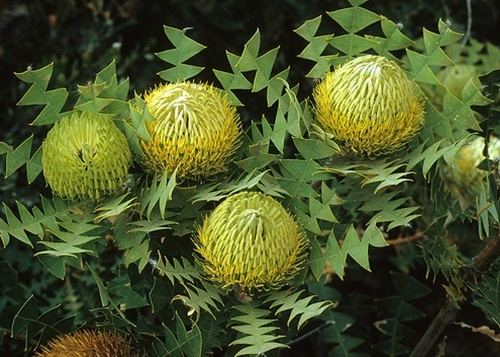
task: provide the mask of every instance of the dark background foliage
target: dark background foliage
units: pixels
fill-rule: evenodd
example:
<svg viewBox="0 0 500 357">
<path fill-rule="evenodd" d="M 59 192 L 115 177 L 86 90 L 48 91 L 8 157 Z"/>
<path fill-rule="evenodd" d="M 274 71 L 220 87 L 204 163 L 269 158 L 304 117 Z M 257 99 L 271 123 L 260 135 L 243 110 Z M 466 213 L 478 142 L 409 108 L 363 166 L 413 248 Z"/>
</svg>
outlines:
<svg viewBox="0 0 500 357">
<path fill-rule="evenodd" d="M 262 34 L 263 47 L 268 49 L 280 43 L 281 49 L 278 66 L 293 66 L 292 82 L 298 82 L 307 71 L 308 64 L 296 57 L 303 45 L 293 30 L 307 19 L 317 16 L 325 11 L 345 6 L 347 1 L 300 0 L 256 1 L 179 0 L 159 1 L 49 0 L 5 1 L 0 2 L 0 141 L 18 145 L 21 140 L 33 132 L 47 130 L 27 126 L 37 109 L 16 107 L 16 103 L 26 90 L 26 85 L 17 80 L 13 73 L 23 71 L 30 66 L 36 68 L 55 61 L 55 80 L 51 87 L 67 86 L 70 91 L 76 91 L 76 85 L 90 81 L 98 71 L 115 57 L 119 76 L 131 78 L 131 90 L 142 92 L 160 79 L 155 74 L 162 68 L 152 53 L 165 48 L 166 41 L 162 28 L 163 24 L 183 28 L 190 27 L 190 36 L 209 47 L 195 60 L 209 68 L 223 68 L 226 64 L 224 50 L 241 51 L 242 45 L 259 27 Z M 389 296 L 394 292 L 388 272 L 396 269 L 409 272 L 420 281 L 425 281 L 425 269 L 415 257 L 419 254 L 414 246 L 402 246 L 396 248 L 390 247 L 373 252 L 372 258 L 373 274 L 368 274 L 356 265 L 352 267 L 343 283 L 337 277 L 331 284 L 345 296 L 337 311 L 348 312 L 359 320 L 350 333 L 360 336 L 369 343 L 375 343 L 380 337 L 372 324 L 384 316 L 369 301 Z M 401 23 L 406 34 L 414 38 L 420 36 L 422 26 L 435 30 L 438 17 L 449 20 L 456 31 L 465 31 L 467 20 L 466 0 L 370 1 L 369 8 Z M 15 266 L 20 275 L 4 275 L 0 284 L 0 297 L 9 284 L 17 284 L 28 292 L 45 296 L 43 303 L 49 306 L 52 300 L 62 300 L 56 294 L 66 295 L 67 304 L 77 304 L 82 302 L 70 300 L 72 296 L 82 295 L 86 289 L 95 289 L 94 285 L 82 279 L 80 292 L 66 291 L 63 283 L 46 276 L 40 264 L 30 264 L 31 252 L 26 252 L 14 241 L 0 258 L 0 269 L 6 269 L 2 262 Z M 455 356 L 494 355 L 500 351 L 487 337 L 470 333 L 456 326 L 447 329 L 447 354 Z M 483 42 L 488 41 L 498 45 L 500 40 L 495 24 L 499 22 L 500 11 L 497 0 L 472 0 L 472 37 Z M 2 181 L 0 188 L 1 201 L 10 204 L 17 200 L 29 205 L 37 200 L 37 194 L 45 190 L 40 179 L 31 187 L 27 186 L 22 172 Z M 310 345 L 315 344 L 318 356 L 323 354 L 318 338 L 324 338 L 322 333 L 294 344 L 289 355 L 311 355 Z M 417 306 L 429 316 L 434 316 L 444 295 L 442 291 L 434 291 Z M 21 353 L 23 342 L 4 335 L 0 337 L 0 355 L 9 356 Z M 462 317 L 479 325 L 485 323 L 481 313 L 477 308 L 470 307 L 461 312 Z M 420 320 L 412 327 L 416 331 L 414 344 L 430 322 L 428 318 Z M 249 98 L 246 103 L 248 116 L 264 111 Z M 210 71 L 204 71 L 201 78 L 210 82 L 216 82 Z M 303 90 L 311 90 L 313 82 L 301 80 Z"/>
</svg>

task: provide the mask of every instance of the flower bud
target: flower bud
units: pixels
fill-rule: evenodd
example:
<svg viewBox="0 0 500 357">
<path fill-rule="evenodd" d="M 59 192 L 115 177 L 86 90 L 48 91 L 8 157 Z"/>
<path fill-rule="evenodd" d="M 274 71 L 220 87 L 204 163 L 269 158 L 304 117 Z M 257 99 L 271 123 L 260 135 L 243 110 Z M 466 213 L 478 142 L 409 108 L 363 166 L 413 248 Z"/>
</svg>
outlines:
<svg viewBox="0 0 500 357">
<path fill-rule="evenodd" d="M 423 121 L 424 106 L 418 88 L 412 81 L 408 79 L 404 71 L 394 62 L 382 56 L 365 55 L 354 59 L 340 66 L 328 74 L 316 87 L 313 94 L 317 121 L 325 132 L 332 134 L 335 140 L 341 147 L 344 154 L 354 153 L 369 156 L 375 156 L 396 151 L 406 144 L 421 128 Z"/>
<path fill-rule="evenodd" d="M 459 200 L 463 208 L 465 208 L 474 202 L 475 198 L 480 192 L 481 182 L 488 173 L 488 172 L 477 167 L 485 158 L 483 154 L 485 145 L 485 141 L 483 137 L 476 137 L 476 138 L 462 146 L 457 152 L 454 157 L 451 164 L 444 167 L 443 171 L 445 183 L 454 196 Z M 490 159 L 496 161 L 500 161 L 500 139 L 491 136 L 488 146 L 488 154 Z"/>
<path fill-rule="evenodd" d="M 222 91 L 210 85 L 185 82 L 164 84 L 150 91 L 144 95 L 146 106 L 153 118 L 145 123 L 152 140 L 140 142 L 144 153 L 143 165 L 157 173 L 172 172 L 177 168 L 177 177 L 195 179 L 209 176 L 226 170 L 227 165 L 231 157 L 240 145 L 241 125 L 235 108 L 231 106 Z"/>
<path fill-rule="evenodd" d="M 301 269 L 305 259 L 307 242 L 304 232 L 295 220 L 280 203 L 271 197 L 262 193 L 252 192 L 243 192 L 228 197 L 207 217 L 199 230 L 196 245 L 196 250 L 200 257 L 201 263 L 208 278 L 226 288 L 231 287 L 247 290 L 281 286 Z"/>
<path fill-rule="evenodd" d="M 46 181 L 54 193 L 66 198 L 86 198 L 96 200 L 107 194 L 113 193 L 123 186 L 127 178 L 128 169 L 132 160 L 131 153 L 126 139 L 108 115 L 85 112 L 74 112 L 58 121 L 48 133 L 42 147 L 42 159 L 43 173 Z"/>
<path fill-rule="evenodd" d="M 77 332 L 59 336 L 53 339 L 36 354 L 36 357 L 118 357 L 138 357 L 140 354 L 133 349 L 129 340 L 121 335 L 114 332 L 100 331 L 82 330 Z"/>
<path fill-rule="evenodd" d="M 474 65 L 459 64 L 455 66 L 447 67 L 440 71 L 437 77 L 440 80 L 444 87 L 447 87 L 451 94 L 458 98 L 461 98 L 463 89 L 469 80 L 476 77 L 476 70 Z"/>
</svg>

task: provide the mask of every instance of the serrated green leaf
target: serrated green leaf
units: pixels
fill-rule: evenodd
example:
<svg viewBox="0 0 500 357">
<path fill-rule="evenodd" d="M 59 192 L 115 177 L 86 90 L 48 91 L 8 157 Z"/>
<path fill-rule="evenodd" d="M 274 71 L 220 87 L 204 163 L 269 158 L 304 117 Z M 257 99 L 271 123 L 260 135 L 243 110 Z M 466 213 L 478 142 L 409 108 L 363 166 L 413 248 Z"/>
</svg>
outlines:
<svg viewBox="0 0 500 357">
<path fill-rule="evenodd" d="M 270 108 L 281 96 L 287 80 L 289 72 L 289 67 L 274 76 L 269 81 L 267 85 L 267 104 Z"/>
<path fill-rule="evenodd" d="M 379 160 L 366 163 L 367 168 L 359 171 L 364 178 L 362 181 L 362 187 L 369 184 L 381 182 L 375 189 L 373 193 L 376 193 L 385 187 L 396 186 L 404 182 L 413 181 L 406 176 L 413 174 L 413 172 L 394 172 L 406 165 L 403 163 L 398 163 L 394 161 Z"/>
<path fill-rule="evenodd" d="M 360 240 L 356 231 L 352 225 L 351 225 L 347 231 L 345 237 L 342 247 L 342 251 L 343 250 L 350 256 L 360 265 L 366 270 L 371 271 L 369 262 L 368 257 L 368 246 L 369 246 L 367 241 Z"/>
<path fill-rule="evenodd" d="M 317 139 L 313 139 L 293 138 L 293 142 L 295 146 L 302 156 L 307 160 L 309 159 L 314 160 L 323 159 L 337 154 L 337 150 L 336 150 L 323 141 Z"/>
<path fill-rule="evenodd" d="M 294 30 L 299 35 L 306 40 L 310 42 L 312 41 L 316 33 L 319 28 L 321 21 L 322 17 L 321 15 L 312 19 L 306 20 L 301 26 Z"/>
<path fill-rule="evenodd" d="M 164 219 L 166 211 L 166 205 L 169 200 L 171 200 L 173 191 L 176 185 L 176 170 L 171 174 L 166 172 L 159 178 L 153 178 L 150 186 L 143 188 L 140 199 L 141 214 L 145 213 L 146 218 L 151 218 L 154 209 L 158 206 L 158 211 L 161 218 Z"/>
<path fill-rule="evenodd" d="M 7 242 L 4 241 L 5 247 L 8 242 L 8 237 L 10 235 L 33 248 L 33 245 L 27 235 L 23 224 L 14 214 L 10 208 L 4 203 L 4 208 L 7 221 L 7 224 L 0 219 L 0 231 L 2 231 L 2 237 L 7 237 L 2 239 L 7 239 Z M 31 227 L 31 221 L 30 224 Z"/>
<path fill-rule="evenodd" d="M 162 79 L 169 82 L 173 82 L 190 79 L 190 78 L 194 77 L 200 73 L 204 68 L 203 67 L 182 63 L 176 66 L 176 67 L 161 71 L 157 73 Z"/>
<path fill-rule="evenodd" d="M 177 282 L 184 284 L 190 283 L 194 283 L 195 279 L 199 279 L 200 275 L 198 271 L 194 265 L 185 258 L 183 257 L 179 260 L 175 258 L 171 258 L 172 263 L 165 257 L 159 256 L 158 260 L 155 267 L 159 274 L 168 278 L 173 285 Z"/>
<path fill-rule="evenodd" d="M 380 20 L 380 16 L 375 13 L 371 11 L 361 7 L 355 6 L 329 12 L 326 13 L 333 19 L 346 31 L 350 33 L 355 33 L 376 22 Z"/>
<path fill-rule="evenodd" d="M 331 318 L 327 321 L 331 322 L 327 328 L 321 333 L 325 340 L 338 344 L 334 348 L 330 350 L 328 356 L 331 357 L 337 357 L 348 355 L 355 355 L 354 349 L 363 343 L 363 339 L 344 334 L 344 332 L 352 326 L 353 320 L 350 316 L 336 312 L 330 312 Z"/>
<path fill-rule="evenodd" d="M 280 342 L 275 342 L 284 336 L 273 334 L 279 329 L 273 325 L 276 320 L 267 318 L 271 311 L 248 304 L 250 305 L 236 305 L 234 307 L 239 313 L 231 319 L 235 323 L 231 328 L 244 335 L 230 343 L 230 346 L 234 346 L 242 345 L 247 346 L 238 351 L 234 356 L 253 355 L 259 355 L 274 349 L 288 347 Z"/>
<path fill-rule="evenodd" d="M 185 284 L 184 287 L 188 296 L 177 294 L 172 300 L 172 302 L 179 301 L 183 303 L 188 309 L 187 315 L 190 317 L 193 323 L 197 323 L 200 316 L 201 310 L 207 312 L 215 319 L 214 311 L 219 311 L 221 307 L 224 304 L 221 296 L 223 291 L 209 284 L 202 281 L 202 288 L 198 287 L 192 284 Z"/>
<path fill-rule="evenodd" d="M 251 156 L 244 159 L 236 162 L 236 164 L 246 171 L 247 173 L 251 173 L 265 168 L 270 164 L 277 160 L 278 156 L 279 155 L 263 153 L 259 153 L 258 155 Z"/>
<path fill-rule="evenodd" d="M 309 207 L 310 215 L 316 219 L 320 219 L 331 222 L 336 223 L 338 223 L 338 221 L 332 213 L 330 205 L 327 203 L 323 203 L 316 199 L 312 197 L 309 197 Z"/>
<path fill-rule="evenodd" d="M 453 63 L 446 53 L 441 48 L 441 38 L 442 36 L 426 29 L 427 28 L 423 28 L 423 37 L 425 49 L 426 54 L 429 56 L 428 61 L 428 65 L 444 66 L 448 66 L 453 64 Z"/>
<path fill-rule="evenodd" d="M 175 67 L 161 71 L 157 74 L 164 80 L 173 82 L 186 80 L 195 76 L 205 68 L 184 63 L 207 47 L 195 41 L 186 35 L 186 31 L 168 26 L 164 26 L 164 31 L 168 39 L 174 45 L 174 49 L 167 50 L 156 53 L 156 56 Z"/>
<path fill-rule="evenodd" d="M 324 274 L 326 264 L 330 264 L 336 274 L 342 279 L 344 274 L 344 268 L 347 256 L 347 252 L 342 250 L 341 249 L 333 232 L 330 232 L 324 252 L 316 240 L 315 239 L 311 245 L 311 251 L 309 259 L 309 265 L 317 280 Z"/>
<path fill-rule="evenodd" d="M 292 320 L 299 316 L 299 320 L 296 327 L 299 329 L 310 319 L 319 317 L 324 311 L 333 306 L 333 303 L 329 301 L 323 301 L 311 303 L 314 297 L 315 296 L 310 295 L 303 298 L 301 296 L 304 291 L 302 290 L 297 292 L 291 293 L 287 291 L 279 291 L 271 293 L 265 302 L 272 304 L 270 306 L 271 309 L 277 308 L 276 315 L 286 311 L 290 312 L 287 324 L 290 328 Z"/>
<path fill-rule="evenodd" d="M 48 84 L 52 75 L 53 69 L 53 63 L 36 70 L 30 69 L 24 72 L 14 74 L 21 80 L 32 85 L 21 99 L 19 100 L 18 105 L 45 105 L 45 106 L 32 123 L 32 125 L 45 125 L 54 123 L 59 119 L 59 115 L 68 97 L 68 91 L 64 88 L 60 88 L 47 91 Z"/>
<path fill-rule="evenodd" d="M 463 36 L 463 34 L 453 31 L 450 29 L 450 25 L 441 19 L 439 19 L 438 24 L 438 28 L 439 32 L 441 35 L 440 42 L 440 46 L 447 46 L 456 42 L 460 40 Z"/>
<path fill-rule="evenodd" d="M 6 178 L 13 174 L 14 172 L 29 161 L 31 156 L 31 150 L 33 138 L 33 134 L 31 136 L 24 140 L 17 148 L 10 152 L 7 152 L 6 161 L 6 165 L 5 176 Z"/>
<path fill-rule="evenodd" d="M 55 276 L 60 279 L 64 279 L 66 274 L 65 263 L 66 262 L 64 257 L 56 257 L 48 255 L 39 255 L 38 258 L 40 262 L 49 272 Z"/>
<path fill-rule="evenodd" d="M 428 67 L 428 57 L 408 49 L 405 50 L 407 54 L 415 80 L 423 83 L 427 83 L 433 85 L 439 85 L 440 83 L 433 71 Z"/>
<path fill-rule="evenodd" d="M 31 184 L 40 174 L 43 170 L 42 161 L 42 147 L 40 146 L 26 163 L 26 168 L 27 174 L 28 184 Z"/>
<path fill-rule="evenodd" d="M 107 66 L 97 73 L 95 83 L 97 84 L 102 83 L 106 83 L 112 81 L 113 77 L 117 76 L 116 75 L 116 61 L 113 59 Z"/>
<path fill-rule="evenodd" d="M 389 52 L 407 48 L 414 43 L 413 41 L 404 35 L 400 30 L 400 28 L 397 24 L 381 15 L 381 27 L 384 34 L 386 38 L 378 37 L 376 39 L 377 44 L 373 47 L 376 52 L 380 55 L 386 56 L 394 60 L 398 59 Z"/>
<path fill-rule="evenodd" d="M 94 211 L 94 213 L 97 213 L 96 220 L 97 223 L 105 219 L 109 219 L 123 213 L 124 212 L 135 205 L 136 196 L 126 200 L 125 199 L 129 196 L 128 192 L 115 198 L 112 198 L 99 205 Z"/>
<path fill-rule="evenodd" d="M 367 38 L 356 34 L 345 34 L 347 35 L 336 36 L 330 40 L 330 44 L 348 56 L 349 59 L 361 53 L 366 51 L 371 48 L 377 45 L 377 42 L 372 39 Z"/>
<path fill-rule="evenodd" d="M 46 246 L 52 250 L 43 250 L 38 252 L 33 255 L 35 256 L 44 255 L 48 255 L 56 257 L 64 257 L 64 256 L 76 258 L 80 255 L 86 253 L 91 254 L 95 252 L 91 251 L 93 250 L 80 248 L 71 244 L 63 242 L 51 242 L 41 241 L 38 243 Z"/>
<path fill-rule="evenodd" d="M 280 168 L 283 175 L 282 177 L 277 178 L 282 187 L 289 192 L 291 196 L 308 197 L 316 195 L 315 190 L 310 186 L 311 181 L 326 179 L 330 176 L 321 172 L 321 166 L 313 160 L 304 160 L 284 159 L 280 161 Z"/>
<path fill-rule="evenodd" d="M 135 245 L 128 249 L 124 254 L 125 258 L 124 262 L 125 266 L 127 266 L 138 261 L 138 272 L 142 272 L 146 265 L 148 261 L 151 254 L 149 240 L 144 240 L 137 245 Z"/>
<path fill-rule="evenodd" d="M 379 247 L 384 247 L 389 245 L 386 241 L 383 234 L 373 221 L 371 222 L 363 234 L 362 240 L 368 242 L 370 246 Z"/>
<path fill-rule="evenodd" d="M 242 54 L 238 60 L 236 67 L 243 72 L 249 71 L 257 69 L 257 59 L 260 48 L 260 41 L 261 37 L 259 28 L 257 29 L 250 39 L 245 43 L 244 48 Z"/>
<path fill-rule="evenodd" d="M 219 183 L 201 188 L 191 197 L 192 203 L 203 202 L 218 201 L 224 198 L 241 191 L 251 189 L 258 185 L 262 178 L 266 175 L 267 171 L 259 173 L 256 170 L 244 176 L 241 176 L 238 180 L 234 180 L 229 182 Z"/>
<path fill-rule="evenodd" d="M 139 220 L 128 222 L 128 226 L 134 227 L 136 228 L 131 228 L 126 231 L 130 233 L 139 232 L 150 233 L 156 231 L 161 231 L 171 229 L 171 225 L 179 224 L 178 222 L 160 219 L 155 219 L 151 218 L 147 220 Z"/>
<path fill-rule="evenodd" d="M 175 47 L 175 49 L 163 51 L 156 54 L 159 58 L 171 64 L 176 65 L 186 61 L 200 52 L 207 47 L 189 38 L 186 34 L 186 30 L 182 30 L 172 27 L 168 26 L 164 26 L 164 30 L 165 34 L 170 41 Z"/>
</svg>

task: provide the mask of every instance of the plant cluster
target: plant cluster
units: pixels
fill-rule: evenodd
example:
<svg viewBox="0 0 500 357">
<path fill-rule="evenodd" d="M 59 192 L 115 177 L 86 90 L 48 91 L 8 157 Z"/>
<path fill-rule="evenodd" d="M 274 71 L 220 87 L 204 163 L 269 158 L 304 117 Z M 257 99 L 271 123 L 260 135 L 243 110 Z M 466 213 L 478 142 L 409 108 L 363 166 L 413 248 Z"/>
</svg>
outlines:
<svg viewBox="0 0 500 357">
<path fill-rule="evenodd" d="M 231 356 L 284 354 L 302 340 L 317 338 L 323 354 L 348 356 L 365 351 L 391 356 L 427 353 L 443 331 L 415 337 L 410 325 L 424 316 L 417 303 L 443 284 L 444 313 L 451 322 L 461 306 L 470 302 L 482 310 L 494 329 L 500 327 L 498 256 L 500 252 L 500 202 L 497 191 L 500 180 L 500 125 L 498 121 L 500 50 L 492 44 L 460 43 L 461 35 L 439 20 L 436 33 L 424 28 L 422 38 L 412 41 L 395 22 L 362 6 L 365 0 L 349 0 L 350 5 L 306 21 L 294 31 L 306 43 L 299 57 L 313 63 L 306 76 L 315 89 L 309 94 L 290 78 L 294 69 L 278 63 L 279 47 L 262 51 L 259 29 L 244 45 L 241 53 L 226 52 L 227 66 L 212 70 L 214 85 L 196 79 L 205 68 L 191 63 L 205 47 L 190 37 L 188 31 L 167 26 L 163 29 L 172 47 L 155 55 L 168 65 L 145 93 L 129 93 L 129 79 L 118 78 L 114 61 L 101 70 L 91 82 L 79 86 L 75 99 L 66 88 L 49 89 L 54 64 L 15 74 L 30 86 L 18 105 L 44 105 L 31 125 L 48 129 L 41 146 L 33 148 L 33 134 L 16 147 L 0 142 L 0 153 L 4 155 L 6 178 L 24 169 L 28 184 L 43 179 L 53 195 L 39 197 L 39 203 L 30 208 L 18 201 L 15 209 L 4 203 L 4 216 L 0 220 L 0 236 L 4 251 L 0 329 L 8 330 L 10 338 L 24 340 L 24 350 L 48 357 L 63 352 L 73 356 L 106 355 L 197 356 L 216 354 Z M 411 248 L 399 251 L 388 283 L 397 292 L 380 300 L 372 333 L 351 327 L 365 312 L 363 299 L 339 292 L 331 286 L 358 269 L 364 277 L 375 273 L 377 252 L 401 240 Z M 38 274 L 51 273 L 59 282 L 40 280 L 40 286 L 23 287 L 14 283 L 23 272 L 7 254 L 14 240 L 25 245 L 25 260 L 37 260 Z M 264 102 L 266 109 L 260 117 L 247 119 L 245 101 L 248 96 Z M 427 270 L 425 283 L 405 273 L 421 263 Z M 329 21 L 340 28 L 339 34 L 323 33 L 321 26 Z M 479 252 L 475 257 L 458 249 L 463 245 L 473 244 Z M 58 287 L 47 300 L 39 296 L 50 287 Z M 467 237 L 458 229 L 467 223 Z"/>
</svg>

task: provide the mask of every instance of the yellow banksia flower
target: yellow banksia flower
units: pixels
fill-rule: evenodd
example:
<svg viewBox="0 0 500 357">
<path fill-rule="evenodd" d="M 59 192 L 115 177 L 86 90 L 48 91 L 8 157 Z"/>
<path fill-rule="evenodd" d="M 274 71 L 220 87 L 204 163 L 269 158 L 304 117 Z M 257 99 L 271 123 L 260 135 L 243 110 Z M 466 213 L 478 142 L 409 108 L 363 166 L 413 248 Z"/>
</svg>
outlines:
<svg viewBox="0 0 500 357">
<path fill-rule="evenodd" d="M 59 336 L 51 340 L 47 345 L 42 347 L 41 350 L 36 353 L 36 357 L 140 357 L 139 353 L 135 351 L 131 344 L 129 339 L 115 332 L 86 330 L 82 330 L 77 332 Z"/>
<path fill-rule="evenodd" d="M 132 161 L 131 153 L 126 139 L 109 116 L 103 114 L 83 112 L 74 112 L 58 121 L 48 133 L 42 147 L 42 159 L 43 173 L 46 181 L 54 193 L 66 198 L 86 198 L 96 200 L 107 194 L 113 193 L 123 186 L 127 178 L 128 169 Z"/>
<path fill-rule="evenodd" d="M 198 232 L 196 243 L 196 249 L 205 272 L 208 278 L 226 288 L 232 287 L 244 290 L 273 288 L 282 286 L 302 268 L 306 256 L 307 242 L 304 232 L 300 226 L 281 204 L 271 197 L 259 192 L 242 192 L 226 198 L 204 221 Z"/>
<path fill-rule="evenodd" d="M 332 134 L 335 140 L 341 147 L 344 154 L 349 154 L 353 153 L 368 156 L 376 156 L 396 151 L 406 144 L 420 129 L 423 123 L 424 105 L 415 83 L 408 79 L 403 69 L 394 62 L 381 56 L 365 55 L 352 60 L 340 66 L 333 71 L 328 73 L 325 77 L 315 88 L 313 95 L 315 103 L 315 112 L 318 123 L 326 132 Z"/>
<path fill-rule="evenodd" d="M 157 173 L 172 172 L 177 168 L 177 177 L 192 179 L 202 178 L 225 171 L 229 160 L 240 145 L 241 131 L 241 125 L 235 108 L 231 106 L 222 91 L 208 84 L 200 84 L 189 82 L 180 82 L 161 85 L 146 93 L 144 99 L 147 108 L 153 118 L 145 123 L 151 138 L 150 142 L 143 140 L 141 144 L 144 154 L 144 165 Z"/>
<path fill-rule="evenodd" d="M 474 202 L 476 196 L 480 193 L 481 181 L 487 176 L 488 172 L 477 167 L 485 158 L 483 154 L 485 145 L 485 141 L 483 137 L 477 137 L 460 148 L 455 155 L 450 165 L 446 165 L 443 170 L 445 182 L 448 188 L 459 201 L 464 209 Z M 488 155 L 491 160 L 500 161 L 500 139 L 491 136 L 488 146 Z"/>
</svg>

